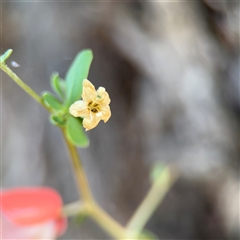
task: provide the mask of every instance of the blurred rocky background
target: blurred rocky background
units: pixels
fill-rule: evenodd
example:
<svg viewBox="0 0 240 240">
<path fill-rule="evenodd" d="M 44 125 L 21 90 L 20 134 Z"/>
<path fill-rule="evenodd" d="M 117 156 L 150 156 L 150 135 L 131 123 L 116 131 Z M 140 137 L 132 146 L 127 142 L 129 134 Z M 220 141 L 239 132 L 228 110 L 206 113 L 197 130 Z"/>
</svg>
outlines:
<svg viewBox="0 0 240 240">
<path fill-rule="evenodd" d="M 96 87 L 105 86 L 112 99 L 111 105 L 112 117 L 107 124 L 102 123 L 88 134 L 91 141 L 91 147 L 80 151 L 94 195 L 104 209 L 124 225 L 145 195 L 150 185 L 149 176 L 151 166 L 156 162 L 176 164 L 180 171 L 181 177 L 146 227 L 162 239 L 213 239 L 239 239 L 239 151 L 240 147 L 239 134 L 240 101 L 239 92 L 239 17 L 240 7 L 237 1 L 138 1 L 93 1 L 89 2 L 45 1 L 1 1 L 1 53 L 11 47 L 14 51 L 8 62 L 15 61 L 21 66 L 13 70 L 38 93 L 50 89 L 49 78 L 53 71 L 58 71 L 63 79 L 69 65 L 77 53 L 84 48 L 91 48 L 95 54 L 89 77 Z M 62 195 L 65 203 L 69 203 L 78 199 L 67 152 L 59 131 L 49 123 L 47 113 L 12 81 L 5 74 L 1 73 L 1 119 L 2 163 L 1 178 L 3 188 L 26 185 L 47 185 L 56 188 Z M 110 239 L 93 222 L 87 221 L 80 227 L 71 221 L 68 231 L 61 239 Z"/>
</svg>

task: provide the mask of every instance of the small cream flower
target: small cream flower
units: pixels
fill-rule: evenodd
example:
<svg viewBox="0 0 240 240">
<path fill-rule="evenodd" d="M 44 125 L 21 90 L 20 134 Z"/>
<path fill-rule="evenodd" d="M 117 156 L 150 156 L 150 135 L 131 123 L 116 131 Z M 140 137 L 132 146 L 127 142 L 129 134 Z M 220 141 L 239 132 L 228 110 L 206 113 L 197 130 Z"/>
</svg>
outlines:
<svg viewBox="0 0 240 240">
<path fill-rule="evenodd" d="M 82 117 L 83 119 L 83 126 L 86 130 L 87 131 L 92 129 L 97 126 L 100 121 L 101 120 L 102 120 L 106 123 L 109 119 L 111 115 L 111 111 L 109 105 L 110 101 L 111 101 L 108 94 L 103 87 L 99 87 L 97 91 L 96 91 L 94 86 L 89 80 L 85 79 L 83 82 L 83 85 L 82 100 L 77 101 L 70 106 L 69 111 L 74 117 Z"/>
</svg>

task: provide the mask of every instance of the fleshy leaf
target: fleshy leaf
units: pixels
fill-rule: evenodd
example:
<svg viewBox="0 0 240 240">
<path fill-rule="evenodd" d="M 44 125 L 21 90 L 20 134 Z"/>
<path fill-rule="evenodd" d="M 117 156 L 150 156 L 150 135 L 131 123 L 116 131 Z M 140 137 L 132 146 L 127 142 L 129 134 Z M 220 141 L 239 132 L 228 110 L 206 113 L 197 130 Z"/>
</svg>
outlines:
<svg viewBox="0 0 240 240">
<path fill-rule="evenodd" d="M 93 59 L 93 55 L 91 50 L 83 50 L 76 56 L 68 71 L 66 75 L 67 90 L 66 97 L 66 105 L 68 108 L 71 104 L 80 99 L 82 92 L 82 84 L 83 80 L 87 78 L 92 60 Z"/>
<path fill-rule="evenodd" d="M 65 120 L 64 116 L 58 115 L 60 116 L 55 115 L 51 115 L 49 120 L 50 120 L 51 123 L 56 126 L 61 126 L 61 127 L 65 126 L 66 122 L 66 118 Z"/>
<path fill-rule="evenodd" d="M 66 126 L 66 131 L 68 139 L 70 140 L 73 145 L 80 147 L 85 147 L 89 146 L 89 140 L 87 136 L 86 136 L 81 123 L 80 119 L 76 118 L 72 116 L 69 116 Z"/>
<path fill-rule="evenodd" d="M 53 91 L 57 94 L 59 98 L 64 99 L 66 94 L 66 82 L 62 79 L 60 78 L 58 72 L 57 74 L 56 72 L 52 74 L 51 79 L 51 84 Z"/>
<path fill-rule="evenodd" d="M 46 106 L 58 111 L 60 111 L 64 109 L 64 107 L 62 103 L 54 96 L 51 93 L 45 92 L 42 95 L 42 97 Z"/>
</svg>

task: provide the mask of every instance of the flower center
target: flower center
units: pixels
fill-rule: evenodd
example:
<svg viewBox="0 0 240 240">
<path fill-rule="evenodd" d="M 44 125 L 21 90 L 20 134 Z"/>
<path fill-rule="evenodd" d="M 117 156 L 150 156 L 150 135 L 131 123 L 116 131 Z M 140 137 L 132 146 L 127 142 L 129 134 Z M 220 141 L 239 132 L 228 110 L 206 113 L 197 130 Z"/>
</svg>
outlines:
<svg viewBox="0 0 240 240">
<path fill-rule="evenodd" d="M 91 112 L 96 113 L 100 112 L 99 111 L 99 104 L 98 103 L 90 102 L 88 105 L 89 108 Z"/>
</svg>

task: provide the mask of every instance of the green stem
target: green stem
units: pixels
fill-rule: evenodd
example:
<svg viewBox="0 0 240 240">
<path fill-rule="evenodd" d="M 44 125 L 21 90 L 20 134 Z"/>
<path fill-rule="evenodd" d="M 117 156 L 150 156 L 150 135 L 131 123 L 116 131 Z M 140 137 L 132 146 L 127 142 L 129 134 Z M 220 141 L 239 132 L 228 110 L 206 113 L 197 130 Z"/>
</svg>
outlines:
<svg viewBox="0 0 240 240">
<path fill-rule="evenodd" d="M 83 214 L 87 215 L 97 222 L 102 228 L 103 229 L 112 236 L 117 239 L 122 239 L 126 237 L 126 229 L 111 217 L 100 207 L 94 202 L 89 203 L 85 203 L 80 201 L 76 201 L 76 202 L 71 203 L 64 206 L 62 210 L 63 215 L 68 216 L 68 217 L 75 216 L 82 213 Z"/>
<path fill-rule="evenodd" d="M 121 225 L 110 216 L 97 204 L 92 196 L 84 169 L 80 160 L 78 152 L 76 147 L 69 142 L 66 136 L 65 128 L 61 128 L 63 135 L 65 141 L 69 151 L 74 172 L 79 192 L 82 196 L 83 202 L 79 202 L 68 205 L 63 208 L 63 214 L 67 216 L 73 216 L 79 213 L 83 212 L 89 215 L 93 219 L 108 233 L 112 236 L 117 239 L 123 239 L 127 237 L 129 238 L 131 232 L 131 239 L 136 238 L 155 210 L 157 206 L 162 200 L 174 182 L 176 177 L 170 178 L 169 168 L 165 168 L 165 173 L 161 174 L 166 178 L 161 177 L 154 183 L 148 194 L 131 219 L 128 224 L 126 229 Z M 44 107 L 50 112 L 52 111 L 43 104 L 42 98 L 19 78 L 5 63 L 5 62 L 12 52 L 11 48 L 5 54 L 1 56 L 0 61 L 0 68 L 10 77 L 27 93 L 35 100 Z"/>
<path fill-rule="evenodd" d="M 68 217 L 75 216 L 81 213 L 87 213 L 88 209 L 87 211 L 87 205 L 80 201 L 76 201 L 78 202 L 75 202 L 65 205 L 62 210 L 63 215 Z"/>
<path fill-rule="evenodd" d="M 98 225 L 113 237 L 116 239 L 126 239 L 127 233 L 126 229 L 116 221 L 110 216 L 100 207 L 95 203 L 94 203 L 90 206 L 92 207 L 90 213 L 91 217 L 98 223 Z"/>
<path fill-rule="evenodd" d="M 124 238 L 126 236 L 124 227 L 122 226 L 117 222 L 98 206 L 94 199 L 93 199 L 85 173 L 76 147 L 71 144 L 68 140 L 66 136 L 66 133 L 64 128 L 62 128 L 62 132 L 66 143 L 70 154 L 71 156 L 72 164 L 75 175 L 77 182 L 79 191 L 82 195 L 83 201 L 87 210 L 86 210 L 90 217 L 91 217 L 108 233 L 115 238 L 120 239 L 120 238 Z M 77 210 L 79 206 L 78 205 L 76 210 Z"/>
<path fill-rule="evenodd" d="M 5 62 L 0 62 L 0 68 L 10 77 L 27 93 L 35 100 L 40 104 L 46 108 L 47 107 L 43 104 L 42 99 L 40 96 L 27 85 L 10 69 L 6 64 Z"/>
<path fill-rule="evenodd" d="M 76 147 L 70 143 L 66 135 L 65 128 L 61 128 L 62 132 L 71 157 L 74 173 L 78 187 L 79 193 L 82 194 L 83 201 L 81 209 L 79 205 L 80 204 L 75 204 L 66 209 L 69 215 L 70 214 L 81 210 L 79 209 L 85 210 L 88 215 L 97 222 L 99 226 L 100 226 L 108 233 L 112 236 L 117 239 L 122 239 L 126 237 L 126 231 L 123 226 L 122 226 L 110 216 L 97 204 L 92 196 L 87 179 L 85 172 L 83 167 Z"/>
<path fill-rule="evenodd" d="M 128 230 L 131 234 L 132 235 L 128 237 L 134 238 L 137 237 L 156 209 L 170 189 L 177 178 L 176 174 L 174 175 L 170 173 L 170 171 L 169 167 L 166 167 L 163 171 L 159 177 L 154 183 L 145 198 L 140 205 L 126 226 Z"/>
<path fill-rule="evenodd" d="M 73 216 L 81 212 L 84 212 L 88 214 L 107 232 L 112 236 L 117 238 L 121 238 L 125 236 L 125 231 L 123 227 L 112 218 L 97 205 L 94 200 L 91 193 L 85 172 L 84 170 L 77 151 L 77 148 L 68 141 L 66 134 L 62 127 L 62 132 L 72 160 L 72 164 L 79 192 L 82 196 L 84 202 L 80 204 L 80 202 L 71 204 L 64 207 L 63 214 L 67 216 Z M 35 100 L 49 111 L 50 111 L 43 103 L 41 97 L 27 85 L 6 65 L 4 61 L 0 61 L 0 68 L 10 77 L 27 93 Z M 6 58 L 2 60 L 6 60 L 10 54 L 8 54 Z"/>
<path fill-rule="evenodd" d="M 61 128 L 65 142 L 68 148 L 71 158 L 72 165 L 73 167 L 74 173 L 78 187 L 79 192 L 82 196 L 83 200 L 86 202 L 92 202 L 93 200 L 92 194 L 91 194 L 87 178 L 83 167 L 81 161 L 76 147 L 70 143 L 67 137 L 66 138 L 66 133 L 64 128 Z"/>
</svg>

